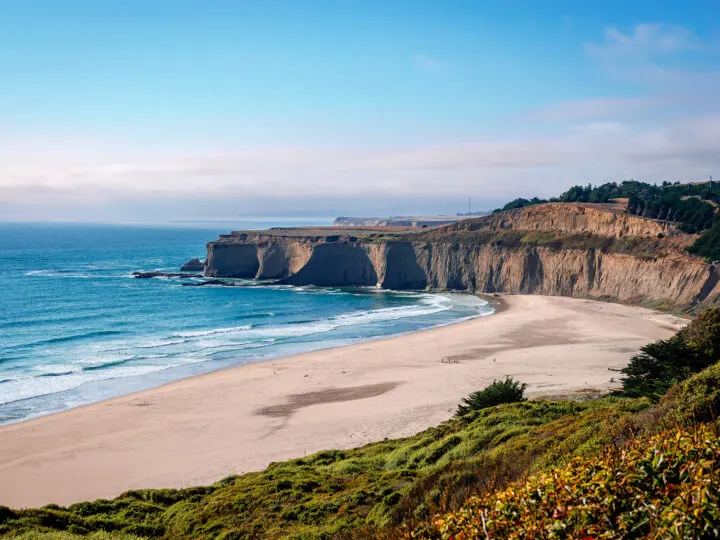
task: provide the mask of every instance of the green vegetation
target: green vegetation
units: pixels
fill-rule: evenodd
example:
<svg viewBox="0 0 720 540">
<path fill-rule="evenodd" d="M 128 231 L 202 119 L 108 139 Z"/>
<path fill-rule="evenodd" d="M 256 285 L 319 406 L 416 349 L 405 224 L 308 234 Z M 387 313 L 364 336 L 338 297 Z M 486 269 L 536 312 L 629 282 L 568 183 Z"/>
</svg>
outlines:
<svg viewBox="0 0 720 540">
<path fill-rule="evenodd" d="M 485 388 L 479 391 L 473 392 L 467 397 L 463 399 L 456 412 L 456 416 L 464 416 L 471 412 L 476 411 L 503 404 L 526 401 L 525 392 L 527 385 L 516 380 L 508 376 L 500 381 L 496 380 Z"/>
<path fill-rule="evenodd" d="M 646 440 L 640 437 L 622 449 L 610 447 L 608 451 L 591 459 L 577 458 L 562 468 L 549 470 L 532 476 L 527 482 L 513 485 L 502 491 L 471 499 L 460 510 L 436 517 L 428 526 L 419 527 L 412 536 L 416 538 L 607 538 L 717 538 L 720 534 L 720 442 L 717 423 L 668 431 Z"/>
<path fill-rule="evenodd" d="M 720 222 L 716 217 L 716 208 L 720 201 L 720 182 L 711 182 L 692 184 L 685 184 L 664 182 L 661 186 L 630 180 L 619 184 L 614 182 L 600 185 L 574 186 L 559 196 L 548 200 L 535 197 L 531 199 L 518 198 L 493 212 L 499 212 L 549 202 L 606 203 L 613 199 L 628 198 L 627 212 L 635 215 L 677 223 L 681 230 L 688 233 L 699 233 L 707 231 L 688 251 L 711 260 L 720 260 Z"/>
<path fill-rule="evenodd" d="M 627 397 L 649 397 L 657 400 L 672 386 L 720 360 L 720 308 L 710 308 L 701 313 L 690 325 L 668 340 L 661 340 L 643 347 L 640 354 L 633 357 L 627 367 L 622 370 L 625 376 L 622 380 L 623 388 L 617 394 Z"/>
<path fill-rule="evenodd" d="M 548 200 L 535 197 L 531 198 L 533 199 L 518 198 L 511 201 L 502 207 L 493 211 L 495 213 L 524 207 L 529 206 L 540 204 L 548 202 Z"/>
<path fill-rule="evenodd" d="M 603 526 L 608 538 L 713 537 L 720 526 L 717 504 L 720 453 L 716 431 L 702 423 L 714 422 L 720 407 L 720 363 L 701 369 L 720 355 L 720 309 L 710 309 L 674 338 L 655 344 L 643 354 L 655 354 L 650 370 L 637 372 L 641 384 L 623 383 L 631 397 L 611 396 L 584 401 L 521 401 L 492 405 L 501 401 L 524 399 L 524 385 L 507 378 L 467 398 L 462 416 L 408 438 L 378 442 L 357 449 L 324 451 L 304 458 L 270 465 L 265 471 L 227 478 L 211 486 L 174 490 L 163 489 L 130 491 L 115 499 L 80 503 L 64 508 L 52 505 L 37 509 L 16 510 L 0 507 L 0 537 L 57 539 L 220 538 L 395 538 L 404 532 L 423 538 L 475 537 L 485 527 L 489 538 L 523 537 L 590 538 Z"/>
<path fill-rule="evenodd" d="M 265 471 L 228 478 L 212 486 L 177 490 L 147 490 L 127 492 L 116 499 L 75 504 L 65 508 L 55 506 L 15 511 L 0 508 L 0 534 L 65 531 L 77 534 L 99 531 L 142 537 L 183 538 L 232 538 L 261 537 L 328 538 L 345 531 L 372 531 L 408 520 L 429 517 L 434 509 L 465 499 L 483 485 L 492 489 L 543 465 L 565 461 L 567 455 L 592 455 L 627 425 L 631 417 L 649 406 L 650 401 L 609 398 L 586 402 L 520 402 L 477 411 L 405 439 L 385 441 L 346 451 L 325 451 L 305 458 L 270 465 Z"/>
<path fill-rule="evenodd" d="M 669 388 L 656 404 L 627 419 L 625 432 L 633 434 L 624 440 L 621 430 L 616 431 L 612 443 L 596 454 L 575 458 L 563 464 L 555 463 L 499 489 L 480 491 L 464 503 L 439 514 L 411 529 L 407 536 L 419 538 L 717 538 L 720 534 L 720 437 L 717 413 L 720 407 L 720 309 L 709 309 L 672 339 L 654 344 L 659 351 L 651 374 L 647 376 L 646 394 L 656 397 L 660 388 L 669 386 L 663 376 L 675 381 L 691 371 L 700 371 Z M 715 359 L 714 363 L 703 369 L 699 366 Z M 642 386 L 631 386 L 634 394 Z M 681 354 L 690 355 L 683 362 Z"/>
<path fill-rule="evenodd" d="M 704 258 L 711 262 L 720 261 L 720 214 L 714 217 L 712 227 L 699 237 L 693 245 L 687 248 L 687 251 Z"/>
</svg>

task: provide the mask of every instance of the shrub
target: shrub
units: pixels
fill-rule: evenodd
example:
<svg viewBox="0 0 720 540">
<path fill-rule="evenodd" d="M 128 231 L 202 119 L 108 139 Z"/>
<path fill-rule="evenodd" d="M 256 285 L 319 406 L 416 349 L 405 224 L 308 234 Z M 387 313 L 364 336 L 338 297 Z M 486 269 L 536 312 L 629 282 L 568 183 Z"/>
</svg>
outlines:
<svg viewBox="0 0 720 540">
<path fill-rule="evenodd" d="M 706 231 L 696 240 L 694 244 L 688 247 L 687 251 L 693 254 L 703 257 L 709 261 L 715 261 L 720 260 L 720 215 L 716 215 L 713 221 L 712 227 Z"/>
<path fill-rule="evenodd" d="M 589 459 L 576 458 L 565 466 L 539 473 L 498 492 L 470 499 L 459 511 L 437 516 L 428 524 L 418 527 L 409 535 L 413 538 L 699 538 L 717 538 L 720 527 L 720 442 L 716 423 L 663 432 L 650 439 L 639 438 L 623 449 L 611 448 L 599 456 Z"/>
<path fill-rule="evenodd" d="M 663 428 L 668 428 L 679 425 L 688 425 L 693 423 L 708 422 L 718 418 L 720 411 L 720 363 L 717 363 L 670 389 L 654 409 L 661 416 L 657 423 Z"/>
<path fill-rule="evenodd" d="M 720 308 L 715 307 L 707 309 L 700 313 L 694 321 L 686 328 L 679 333 L 692 349 L 694 349 L 698 355 L 706 357 L 707 361 L 712 363 L 720 358 Z"/>
<path fill-rule="evenodd" d="M 680 336 L 675 336 L 667 340 L 661 340 L 641 348 L 641 353 L 633 357 L 627 367 L 621 370 L 624 375 L 622 382 L 623 387 L 620 394 L 627 397 L 637 397 L 646 396 L 657 400 L 672 386 L 687 378 L 697 371 L 691 367 L 692 350 Z"/>
<path fill-rule="evenodd" d="M 628 397 L 637 397 L 646 396 L 657 400 L 672 386 L 679 383 L 716 362 L 720 356 L 720 308 L 709 308 L 703 312 L 687 327 L 668 340 L 661 340 L 643 347 L 640 354 L 632 358 L 628 366 L 621 371 L 625 376 L 622 380 L 623 387 L 619 394 Z"/>
<path fill-rule="evenodd" d="M 458 408 L 456 416 L 464 416 L 471 412 L 506 403 L 522 402 L 526 400 L 525 394 L 526 384 L 519 382 L 508 376 L 503 380 L 496 380 L 491 384 L 482 390 L 471 393 L 468 397 L 464 398 Z"/>
</svg>

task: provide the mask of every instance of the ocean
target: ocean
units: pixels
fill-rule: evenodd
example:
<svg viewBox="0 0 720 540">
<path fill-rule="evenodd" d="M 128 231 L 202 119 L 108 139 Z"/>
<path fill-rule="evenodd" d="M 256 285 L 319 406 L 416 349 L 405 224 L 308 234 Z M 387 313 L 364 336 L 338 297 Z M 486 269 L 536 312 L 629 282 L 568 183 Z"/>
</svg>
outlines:
<svg viewBox="0 0 720 540">
<path fill-rule="evenodd" d="M 351 289 L 277 286 L 242 279 L 240 287 L 183 287 L 181 279 L 134 279 L 133 270 L 175 271 L 191 257 L 205 258 L 205 243 L 232 229 L 254 229 L 280 225 L 329 224 L 318 220 L 305 222 L 236 222 L 232 224 L 186 227 L 158 227 L 52 224 L 0 224 L 0 424 L 10 423 L 157 386 L 178 379 L 231 366 L 423 329 L 493 312 L 489 304 L 471 295 L 389 291 L 370 288 Z"/>
</svg>

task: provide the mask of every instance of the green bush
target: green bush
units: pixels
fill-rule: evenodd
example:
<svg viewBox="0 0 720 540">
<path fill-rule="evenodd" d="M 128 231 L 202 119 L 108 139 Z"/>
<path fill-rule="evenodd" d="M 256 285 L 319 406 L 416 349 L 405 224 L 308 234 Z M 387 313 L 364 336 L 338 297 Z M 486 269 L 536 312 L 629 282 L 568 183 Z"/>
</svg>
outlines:
<svg viewBox="0 0 720 540">
<path fill-rule="evenodd" d="M 663 396 L 670 387 L 686 379 L 718 361 L 720 354 L 720 308 L 709 308 L 703 312 L 687 327 L 668 340 L 661 340 L 643 347 L 640 354 L 633 357 L 627 367 L 623 369 L 622 390 L 617 393 L 627 397 L 649 397 L 656 400 Z"/>
<path fill-rule="evenodd" d="M 703 257 L 711 262 L 720 260 L 720 215 L 716 215 L 713 220 L 713 224 L 711 228 L 706 231 L 696 240 L 694 244 L 688 247 L 687 251 L 693 254 Z"/>
<path fill-rule="evenodd" d="M 509 403 L 521 402 L 526 400 L 525 394 L 526 384 L 519 382 L 508 376 L 503 380 L 496 380 L 484 389 L 473 393 L 463 399 L 456 412 L 456 416 L 464 416 L 471 412 L 480 410 L 502 404 Z"/>
<path fill-rule="evenodd" d="M 709 422 L 720 417 L 720 363 L 716 363 L 685 381 L 671 388 L 660 401 L 655 409 L 660 418 L 654 422 L 661 428 L 667 429 L 679 425 L 689 425 L 695 423 Z"/>
<path fill-rule="evenodd" d="M 529 206 L 541 204 L 548 202 L 546 199 L 541 199 L 537 197 L 533 197 L 532 199 L 519 198 L 509 202 L 502 207 L 494 210 L 493 213 L 497 213 L 505 211 L 524 207 Z"/>
<path fill-rule="evenodd" d="M 701 312 L 691 324 L 679 333 L 697 355 L 704 357 L 709 364 L 720 359 L 720 308 L 714 307 Z"/>
</svg>

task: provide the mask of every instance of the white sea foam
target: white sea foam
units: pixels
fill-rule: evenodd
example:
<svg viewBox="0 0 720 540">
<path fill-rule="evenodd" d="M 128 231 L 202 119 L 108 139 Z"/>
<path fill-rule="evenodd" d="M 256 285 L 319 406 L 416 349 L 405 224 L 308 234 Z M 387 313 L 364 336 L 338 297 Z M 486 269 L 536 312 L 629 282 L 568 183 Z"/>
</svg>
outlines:
<svg viewBox="0 0 720 540">
<path fill-rule="evenodd" d="M 112 378 L 130 377 L 143 375 L 167 368 L 163 366 L 147 366 L 137 366 L 123 367 L 112 370 L 112 374 L 97 372 L 86 372 L 76 371 L 61 375 L 49 377 L 23 377 L 15 379 L 3 384 L 3 391 L 0 395 L 0 404 L 4 404 L 71 390 L 90 382 Z"/>
<path fill-rule="evenodd" d="M 234 333 L 249 330 L 253 325 L 244 325 L 242 326 L 226 328 L 221 328 L 206 330 L 191 331 L 179 332 L 172 337 L 179 337 L 183 338 L 190 337 L 201 337 L 214 335 L 221 334 Z"/>
<path fill-rule="evenodd" d="M 52 361 L 11 377 L 0 375 L 3 380 L 0 404 L 71 391 L 76 395 L 82 385 L 113 379 L 139 377 L 164 370 L 207 361 L 220 353 L 222 358 L 252 354 L 249 350 L 292 344 L 296 338 L 303 338 L 297 346 L 298 350 L 313 350 L 337 338 L 332 335 L 322 336 L 336 330 L 351 327 L 364 327 L 408 318 L 432 316 L 462 306 L 462 312 L 471 316 L 489 311 L 484 301 L 472 296 L 408 292 L 401 295 L 418 300 L 414 304 L 353 312 L 321 319 L 282 324 L 247 325 L 181 331 L 165 336 L 152 336 L 143 340 L 120 338 L 110 338 L 92 343 L 81 342 L 59 351 Z M 298 293 L 317 294 L 363 294 L 336 289 L 326 290 L 309 287 L 278 286 Z M 373 336 L 372 330 L 359 329 L 355 338 L 344 335 L 342 339 L 356 340 Z M 260 357 L 272 356 L 272 349 Z"/>
<path fill-rule="evenodd" d="M 36 270 L 25 272 L 24 276 L 29 277 L 48 277 L 65 278 L 88 279 L 95 277 L 89 274 L 72 271 L 64 271 L 48 269 L 44 269 L 42 270 Z"/>
</svg>

